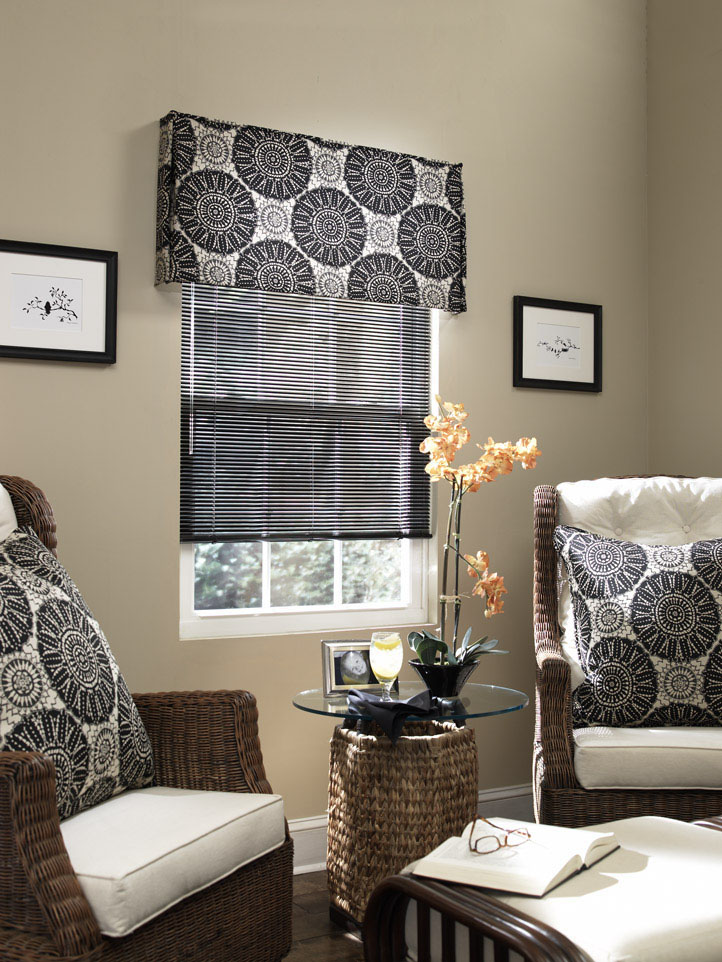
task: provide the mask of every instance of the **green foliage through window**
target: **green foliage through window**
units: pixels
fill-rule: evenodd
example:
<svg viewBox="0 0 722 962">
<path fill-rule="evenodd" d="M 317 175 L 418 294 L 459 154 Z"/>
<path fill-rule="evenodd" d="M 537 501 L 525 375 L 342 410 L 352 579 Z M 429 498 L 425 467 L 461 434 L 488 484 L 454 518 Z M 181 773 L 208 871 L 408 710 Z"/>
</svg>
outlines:
<svg viewBox="0 0 722 962">
<path fill-rule="evenodd" d="M 392 540 L 342 541 L 338 551 L 334 541 L 290 542 L 271 542 L 265 555 L 270 561 L 268 606 L 272 608 L 291 606 L 326 606 L 402 602 L 402 542 Z M 261 608 L 264 604 L 263 576 L 264 550 L 261 542 L 239 543 L 199 543 L 194 546 L 194 606 L 196 610 L 232 610 Z M 340 596 L 336 596 L 337 586 L 340 585 Z"/>
<path fill-rule="evenodd" d="M 260 542 L 248 543 L 200 543 L 195 545 L 194 608 L 198 610 L 254 608 L 262 606 L 262 546 Z"/>
</svg>

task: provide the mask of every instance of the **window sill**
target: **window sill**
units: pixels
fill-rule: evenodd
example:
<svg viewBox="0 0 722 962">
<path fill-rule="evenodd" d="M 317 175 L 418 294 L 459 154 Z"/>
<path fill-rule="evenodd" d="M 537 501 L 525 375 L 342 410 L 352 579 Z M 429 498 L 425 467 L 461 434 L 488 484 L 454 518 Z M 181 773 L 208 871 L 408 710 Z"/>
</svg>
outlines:
<svg viewBox="0 0 722 962">
<path fill-rule="evenodd" d="M 366 633 L 372 630 L 396 627 L 431 625 L 427 608 L 416 608 L 400 605 L 394 606 L 328 611 L 302 611 L 279 613 L 238 614 L 228 615 L 215 613 L 180 622 L 180 640 L 185 641 L 284 635 L 300 635 L 341 631 L 355 631 Z"/>
</svg>

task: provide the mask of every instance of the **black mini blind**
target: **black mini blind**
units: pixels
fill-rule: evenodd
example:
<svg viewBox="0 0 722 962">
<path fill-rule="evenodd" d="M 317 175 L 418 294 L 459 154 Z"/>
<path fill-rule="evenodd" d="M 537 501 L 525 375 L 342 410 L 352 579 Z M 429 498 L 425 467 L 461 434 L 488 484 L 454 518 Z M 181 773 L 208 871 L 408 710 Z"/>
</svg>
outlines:
<svg viewBox="0 0 722 962">
<path fill-rule="evenodd" d="M 184 284 L 182 310 L 181 487 L 181 542 L 401 538 L 430 536 L 429 483 L 419 445 L 428 432 L 422 421 L 429 408 L 431 332 L 430 310 L 423 308 Z"/>
</svg>

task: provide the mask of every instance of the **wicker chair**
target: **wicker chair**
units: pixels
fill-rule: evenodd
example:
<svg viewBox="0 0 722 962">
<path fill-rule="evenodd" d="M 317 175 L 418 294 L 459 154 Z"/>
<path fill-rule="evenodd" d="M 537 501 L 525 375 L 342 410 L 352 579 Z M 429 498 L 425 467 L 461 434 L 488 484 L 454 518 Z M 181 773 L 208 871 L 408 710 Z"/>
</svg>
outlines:
<svg viewBox="0 0 722 962">
<path fill-rule="evenodd" d="M 0 960 L 30 962 L 116 960 L 152 962 L 198 959 L 207 962 L 269 962 L 280 959 L 290 950 L 293 844 L 287 831 L 285 844 L 207 888 L 182 900 L 126 937 L 113 940 L 102 935 L 72 867 L 62 838 L 55 798 L 55 771 L 52 761 L 39 753 L 0 752 Z M 188 789 L 269 793 L 258 736 L 256 701 L 251 693 L 218 691 L 147 694 L 134 696 L 153 746 L 157 785 Z M 53 512 L 41 490 L 23 479 L 0 476 L 0 483 L 9 492 L 19 524 L 30 524 L 53 553 L 57 544 Z"/>
<path fill-rule="evenodd" d="M 578 782 L 574 767 L 574 741 L 572 733 L 572 695 L 570 666 L 562 652 L 557 610 L 557 560 L 553 542 L 553 535 L 557 520 L 557 488 L 546 485 L 536 487 L 534 494 L 534 633 L 537 669 L 536 694 L 536 720 L 533 763 L 535 813 L 538 821 L 558 825 L 579 826 L 642 815 L 655 815 L 691 821 L 722 810 L 722 791 L 685 789 L 584 789 Z"/>
</svg>

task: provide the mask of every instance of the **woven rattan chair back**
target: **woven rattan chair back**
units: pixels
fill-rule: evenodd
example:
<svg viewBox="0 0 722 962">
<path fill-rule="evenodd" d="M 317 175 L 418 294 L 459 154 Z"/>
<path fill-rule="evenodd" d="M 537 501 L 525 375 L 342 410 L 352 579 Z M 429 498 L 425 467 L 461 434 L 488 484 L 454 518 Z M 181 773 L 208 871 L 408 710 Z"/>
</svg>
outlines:
<svg viewBox="0 0 722 962">
<path fill-rule="evenodd" d="M 44 544 L 55 554 L 57 546 L 56 526 L 52 508 L 43 491 L 31 482 L 23 478 L 12 476 L 0 476 L 0 483 L 9 494 L 17 517 L 18 525 L 30 525 Z"/>
<path fill-rule="evenodd" d="M 584 789 L 577 780 L 574 769 L 574 746 L 571 709 L 572 697 L 570 667 L 562 653 L 557 605 L 557 558 L 553 543 L 554 530 L 557 522 L 557 488 L 543 484 L 534 490 L 534 641 L 537 667 L 536 678 L 536 710 L 533 764 L 534 803 L 537 820 L 551 824 L 577 826 L 641 815 L 659 815 L 689 821 L 722 811 L 722 790 L 617 789 Z M 633 475 L 628 477 L 682 477 L 677 475 Z"/>
</svg>

